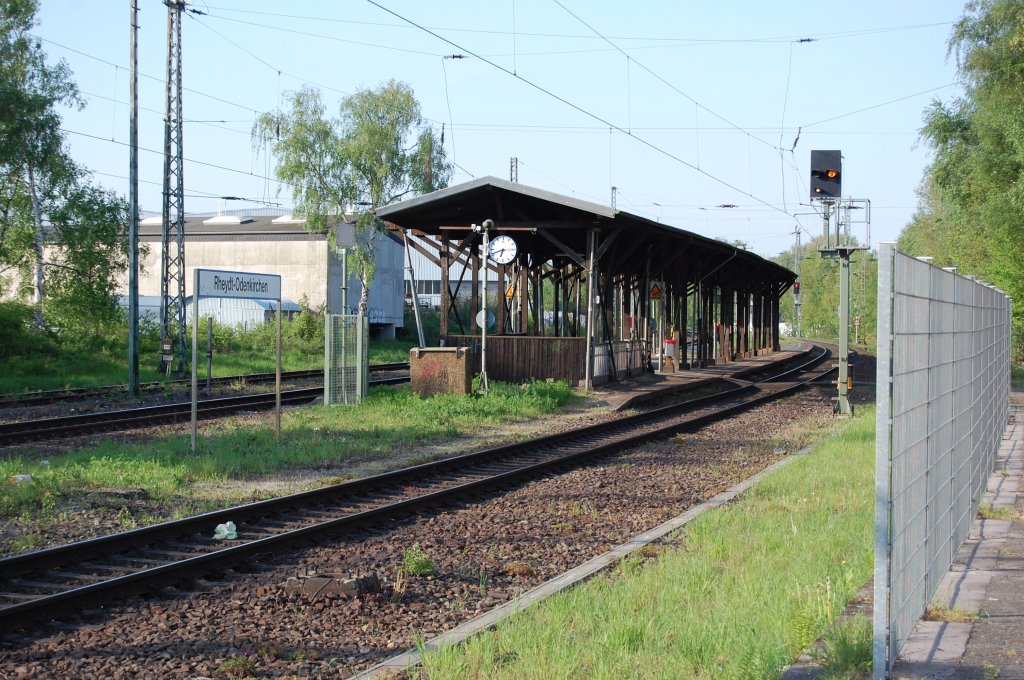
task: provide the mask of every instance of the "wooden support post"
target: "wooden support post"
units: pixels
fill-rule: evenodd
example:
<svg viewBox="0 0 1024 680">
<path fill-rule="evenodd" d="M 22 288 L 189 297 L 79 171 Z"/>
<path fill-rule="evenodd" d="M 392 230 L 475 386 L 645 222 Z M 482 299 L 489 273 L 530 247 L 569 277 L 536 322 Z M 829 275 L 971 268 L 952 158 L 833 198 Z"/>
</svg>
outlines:
<svg viewBox="0 0 1024 680">
<path fill-rule="evenodd" d="M 772 340 L 772 349 L 777 352 L 781 349 L 779 333 L 780 309 L 781 286 L 776 283 L 772 295 L 772 326 L 771 330 Z"/>
<path fill-rule="evenodd" d="M 530 305 L 529 286 L 528 269 L 526 265 L 526 256 L 522 255 L 522 263 L 519 274 L 519 302 L 520 306 L 519 315 L 519 331 L 524 334 L 527 334 L 529 326 L 529 313 Z M 538 334 L 541 334 L 538 330 Z"/>
<path fill-rule="evenodd" d="M 446 338 L 449 333 L 449 318 L 454 302 L 451 298 L 450 281 L 450 259 L 451 253 L 449 237 L 445 233 L 441 238 L 441 245 L 439 254 L 440 264 L 440 322 L 439 335 Z M 413 297 L 413 304 L 418 306 L 418 298 L 414 290 Z"/>
</svg>

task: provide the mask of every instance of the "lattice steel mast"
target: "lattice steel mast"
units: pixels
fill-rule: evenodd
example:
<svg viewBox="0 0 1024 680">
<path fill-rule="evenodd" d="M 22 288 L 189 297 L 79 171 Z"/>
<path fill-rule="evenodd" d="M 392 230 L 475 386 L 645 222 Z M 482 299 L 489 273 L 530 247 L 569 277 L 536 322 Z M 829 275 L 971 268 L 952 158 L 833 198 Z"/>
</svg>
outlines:
<svg viewBox="0 0 1024 680">
<path fill-rule="evenodd" d="M 182 131 L 182 81 L 181 25 L 185 0 L 163 0 L 168 9 L 167 60 L 162 229 L 161 296 L 161 336 L 164 340 L 163 345 L 170 342 L 170 352 L 162 352 L 168 372 L 182 373 L 186 368 L 185 325 L 184 197 Z"/>
</svg>

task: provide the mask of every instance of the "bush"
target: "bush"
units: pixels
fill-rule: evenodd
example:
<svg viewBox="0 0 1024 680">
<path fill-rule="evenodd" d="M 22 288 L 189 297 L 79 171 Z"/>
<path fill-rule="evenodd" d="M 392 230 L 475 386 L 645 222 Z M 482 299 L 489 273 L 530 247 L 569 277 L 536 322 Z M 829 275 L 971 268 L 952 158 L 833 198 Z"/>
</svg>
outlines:
<svg viewBox="0 0 1024 680">
<path fill-rule="evenodd" d="M 33 328 L 33 308 L 29 305 L 18 302 L 0 302 L 0 345 L 3 349 L 3 354 L 0 359 L 6 360 L 14 357 L 29 358 L 36 356 L 52 357 L 58 354 L 59 350 L 54 334 L 47 331 L 40 331 Z"/>
<path fill-rule="evenodd" d="M 420 549 L 419 543 L 415 543 L 413 546 L 404 550 L 402 555 L 403 561 L 402 570 L 407 575 L 421 577 L 432 576 L 436 574 L 436 566 L 429 556 Z"/>
<path fill-rule="evenodd" d="M 435 346 L 439 345 L 440 327 L 440 312 L 435 309 L 428 309 L 420 308 L 420 316 L 424 329 L 424 339 L 427 346 Z M 396 329 L 396 340 L 400 340 L 414 343 L 418 346 L 419 340 L 414 310 L 408 305 L 404 310 L 403 327 Z"/>
</svg>

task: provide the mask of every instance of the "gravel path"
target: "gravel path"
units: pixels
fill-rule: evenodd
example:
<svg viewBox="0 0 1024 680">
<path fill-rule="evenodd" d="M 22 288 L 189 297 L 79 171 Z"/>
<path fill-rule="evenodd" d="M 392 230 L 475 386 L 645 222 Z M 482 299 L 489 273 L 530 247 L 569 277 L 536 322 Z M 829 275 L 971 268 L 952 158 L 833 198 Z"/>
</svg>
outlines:
<svg viewBox="0 0 1024 680">
<path fill-rule="evenodd" d="M 269 557 L 246 574 L 226 574 L 220 581 L 146 601 L 137 600 L 96 613 L 80 624 L 40 628 L 34 637 L 0 640 L 0 676 L 19 678 L 223 678 L 237 671 L 236 677 L 346 677 L 414 644 L 416 637 L 430 637 L 511 598 L 714 495 L 785 455 L 778 447 L 794 450 L 830 424 L 830 390 L 812 389 L 693 434 L 682 435 L 583 467 L 399 522 L 373 533 L 336 539 L 314 548 Z M 310 573 L 338 577 L 378 575 L 382 591 L 357 598 L 313 596 L 287 588 L 288 578 Z M 436 576 L 394 580 L 404 551 L 417 543 L 438 567 Z"/>
</svg>

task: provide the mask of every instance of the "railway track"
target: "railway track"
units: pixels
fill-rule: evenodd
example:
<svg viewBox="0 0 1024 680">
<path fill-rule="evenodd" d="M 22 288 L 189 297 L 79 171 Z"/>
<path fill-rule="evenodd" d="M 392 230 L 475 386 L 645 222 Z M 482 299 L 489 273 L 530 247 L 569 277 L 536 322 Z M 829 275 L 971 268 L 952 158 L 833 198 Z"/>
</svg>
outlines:
<svg viewBox="0 0 1024 680">
<path fill-rule="evenodd" d="M 814 369 L 828 356 L 823 347 L 800 366 L 791 366 L 770 382 L 735 381 L 735 389 L 619 419 L 515 444 L 493 448 L 297 494 L 267 500 L 0 560 L 0 629 L 12 630 L 28 628 L 33 620 L 66 616 L 76 607 L 106 604 L 127 594 L 187 580 L 241 563 L 256 566 L 265 555 L 279 554 L 284 547 L 356 529 L 559 469 L 568 468 L 582 461 L 632 447 L 649 440 L 693 429 L 794 392 L 832 368 Z M 216 525 L 230 521 L 237 527 L 238 539 L 223 541 L 212 538 Z"/>
<path fill-rule="evenodd" d="M 127 394 L 127 385 L 109 385 L 105 386 L 71 388 L 0 395 L 0 408 L 37 406 L 62 401 Z M 210 383 L 217 386 L 243 384 L 256 384 L 274 382 L 276 378 L 275 373 L 263 373 L 211 378 Z M 189 390 L 191 386 L 191 379 L 181 379 L 143 383 L 139 385 L 140 392 L 157 392 L 171 389 Z M 323 380 L 323 369 L 303 370 L 282 372 L 281 377 L 282 381 Z M 369 367 L 370 372 L 406 371 L 410 369 L 408 362 L 375 363 Z M 201 379 L 200 383 L 205 384 L 205 379 Z"/>
<path fill-rule="evenodd" d="M 35 441 L 63 438 L 99 432 L 120 431 L 146 426 L 190 421 L 191 415 L 191 401 L 161 405 L 0 424 L 0 447 Z M 256 394 L 200 400 L 197 405 L 197 418 L 208 419 L 248 410 L 261 410 L 274 408 L 277 396 L 272 392 Z M 305 404 L 323 396 L 323 385 L 315 387 L 281 390 L 281 405 Z M 407 376 L 370 379 L 370 386 L 403 384 L 410 380 Z"/>
</svg>

